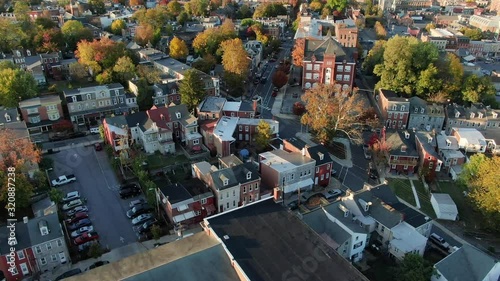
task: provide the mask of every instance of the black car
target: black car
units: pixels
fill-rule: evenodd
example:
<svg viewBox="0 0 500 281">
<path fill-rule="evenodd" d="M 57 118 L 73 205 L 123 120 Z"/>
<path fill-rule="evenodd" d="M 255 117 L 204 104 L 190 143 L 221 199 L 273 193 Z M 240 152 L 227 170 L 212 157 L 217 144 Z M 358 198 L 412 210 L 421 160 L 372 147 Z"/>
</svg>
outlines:
<svg viewBox="0 0 500 281">
<path fill-rule="evenodd" d="M 83 272 L 78 268 L 71 270 L 64 273 L 60 275 L 56 278 L 54 280 L 56 281 L 64 279 L 81 274 Z"/>
<path fill-rule="evenodd" d="M 152 211 L 152 208 L 147 205 L 148 204 L 144 204 L 142 205 L 134 206 L 134 207 L 128 210 L 126 214 L 128 218 L 132 219 L 142 214 Z"/>
<path fill-rule="evenodd" d="M 297 201 L 294 201 L 292 202 L 287 205 L 289 209 L 293 211 L 298 209 L 299 207 L 299 205 Z"/>
<path fill-rule="evenodd" d="M 123 185 L 120 186 L 120 190 L 128 189 L 133 188 L 137 189 L 140 188 L 136 185 L 138 184 L 132 183 L 131 184 L 127 184 Z"/>
<path fill-rule="evenodd" d="M 76 223 L 68 226 L 68 230 L 73 231 L 82 227 L 91 225 L 93 223 L 88 219 L 82 219 Z"/>
<path fill-rule="evenodd" d="M 111 263 L 108 261 L 98 261 L 94 263 L 95 264 L 90 265 L 88 269 L 86 270 L 91 270 L 98 267 Z"/>
<path fill-rule="evenodd" d="M 131 188 L 126 188 L 121 190 L 120 193 L 120 198 L 124 199 L 137 196 L 141 193 L 141 190 L 138 188 L 133 187 Z"/>
<path fill-rule="evenodd" d="M 152 226 L 157 223 L 157 220 L 153 218 L 153 219 L 150 220 L 145 222 L 140 226 L 137 228 L 137 232 L 141 234 L 142 234 L 149 231 Z"/>
</svg>

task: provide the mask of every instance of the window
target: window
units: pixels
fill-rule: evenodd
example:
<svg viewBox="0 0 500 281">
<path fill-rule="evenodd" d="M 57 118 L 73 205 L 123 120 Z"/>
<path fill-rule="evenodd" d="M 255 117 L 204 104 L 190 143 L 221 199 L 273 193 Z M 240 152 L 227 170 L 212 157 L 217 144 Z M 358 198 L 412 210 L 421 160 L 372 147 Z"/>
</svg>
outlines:
<svg viewBox="0 0 500 281">
<path fill-rule="evenodd" d="M 245 126 L 245 132 L 249 132 L 249 126 Z"/>
<path fill-rule="evenodd" d="M 174 128 L 178 128 L 178 123 L 176 122 L 174 122 Z"/>
<path fill-rule="evenodd" d="M 87 100 L 90 100 L 91 98 L 91 94 L 87 94 L 86 97 L 87 95 Z"/>
<path fill-rule="evenodd" d="M 57 262 L 58 259 L 57 254 L 52 254 L 51 257 L 52 262 Z"/>
<path fill-rule="evenodd" d="M 250 193 L 253 189 L 253 187 L 251 186 L 249 186 L 249 191 Z"/>
<path fill-rule="evenodd" d="M 45 257 L 41 257 L 43 258 L 40 258 L 40 261 L 41 265 L 46 265 L 47 263 L 47 261 Z"/>
<path fill-rule="evenodd" d="M 196 216 L 197 216 L 201 215 L 201 211 L 197 210 L 199 211 L 196 211 Z"/>
<path fill-rule="evenodd" d="M 388 119 L 392 119 L 392 112 L 389 112 L 388 115 Z M 395 114 L 397 114 L 396 112 Z"/>
<path fill-rule="evenodd" d="M 230 207 L 229 202 L 227 202 L 227 209 L 231 208 Z"/>
<path fill-rule="evenodd" d="M 60 117 L 59 113 L 55 113 L 57 114 L 51 114 L 47 117 L 49 117 L 49 120 L 56 120 L 60 118 Z"/>
<path fill-rule="evenodd" d="M 61 238 L 60 240 L 59 238 L 57 241 L 57 246 L 60 247 L 63 245 L 62 242 Z"/>
<path fill-rule="evenodd" d="M 76 96 L 72 96 L 72 102 L 77 102 L 77 97 Z"/>
<path fill-rule="evenodd" d="M 405 106 L 403 104 L 401 107 L 401 111 L 405 111 Z"/>
<path fill-rule="evenodd" d="M 50 242 L 49 241 L 46 245 L 47 250 L 50 251 L 52 248 L 52 246 Z"/>
<path fill-rule="evenodd" d="M 396 105 L 392 105 L 392 110 L 397 110 L 397 106 Z"/>
<path fill-rule="evenodd" d="M 13 275 L 17 275 L 18 273 L 17 267 L 12 267 L 14 268 L 10 269 L 11 274 Z"/>
<path fill-rule="evenodd" d="M 243 193 L 246 193 L 246 186 L 243 186 Z"/>
<path fill-rule="evenodd" d="M 21 260 L 25 258 L 24 252 L 21 250 L 22 251 L 18 251 L 17 254 L 19 260 Z"/>
<path fill-rule="evenodd" d="M 320 73 L 313 73 L 313 80 L 319 80 L 319 76 L 320 78 L 319 74 Z"/>
<path fill-rule="evenodd" d="M 342 75 L 341 74 L 337 74 L 336 76 L 336 80 L 339 81 L 343 80 L 342 79 Z"/>
<path fill-rule="evenodd" d="M 314 70 L 317 71 L 321 70 L 320 69 L 320 64 L 315 64 L 314 66 Z"/>
<path fill-rule="evenodd" d="M 22 263 L 21 265 L 20 263 L 21 272 L 22 270 L 23 275 L 28 275 L 30 273 L 28 267 L 27 267 L 26 263 Z"/>
<path fill-rule="evenodd" d="M 207 199 L 206 198 L 202 198 L 204 199 L 201 199 L 201 203 L 202 205 L 207 203 Z"/>
<path fill-rule="evenodd" d="M 237 191 L 233 190 L 233 196 L 236 196 L 236 192 Z"/>
<path fill-rule="evenodd" d="M 316 167 L 316 173 L 319 173 L 319 167 Z"/>
<path fill-rule="evenodd" d="M 350 81 L 350 75 L 344 75 L 343 77 L 343 81 Z"/>
<path fill-rule="evenodd" d="M 28 108 L 27 111 L 28 114 L 33 114 L 38 113 L 38 108 Z"/>
<path fill-rule="evenodd" d="M 199 143 L 199 139 L 195 139 L 194 141 L 193 139 L 193 145 L 198 145 Z"/>
<path fill-rule="evenodd" d="M 306 70 L 312 70 L 312 64 L 307 64 L 306 66 Z"/>
<path fill-rule="evenodd" d="M 249 197 L 249 202 L 252 202 L 253 201 L 253 197 L 251 194 Z"/>
<path fill-rule="evenodd" d="M 259 187 L 257 183 L 255 184 L 255 188 L 253 189 L 258 190 Z"/>
<path fill-rule="evenodd" d="M 36 246 L 35 248 L 35 252 L 38 254 L 42 253 L 42 251 L 40 246 Z"/>
<path fill-rule="evenodd" d="M 399 119 L 403 119 L 404 114 L 402 113 L 399 114 Z"/>
<path fill-rule="evenodd" d="M 120 97 L 119 99 L 120 103 L 123 103 L 123 97 Z"/>
<path fill-rule="evenodd" d="M 361 242 L 357 243 L 353 246 L 353 250 L 354 249 L 361 247 L 363 244 L 362 240 Z"/>
<path fill-rule="evenodd" d="M 312 78 L 312 74 L 310 73 L 306 73 L 305 75 L 305 79 L 311 79 Z"/>
<path fill-rule="evenodd" d="M 235 201 L 233 199 L 233 207 L 237 206 L 236 205 Z"/>
<path fill-rule="evenodd" d="M 351 72 L 351 66 L 350 65 L 346 65 L 344 68 L 344 71 L 347 72 Z"/>
<path fill-rule="evenodd" d="M 408 169 L 408 165 L 404 165 L 404 170 L 407 170 Z"/>
<path fill-rule="evenodd" d="M 344 69 L 343 65 L 337 65 L 337 72 L 343 72 L 344 70 Z"/>
</svg>

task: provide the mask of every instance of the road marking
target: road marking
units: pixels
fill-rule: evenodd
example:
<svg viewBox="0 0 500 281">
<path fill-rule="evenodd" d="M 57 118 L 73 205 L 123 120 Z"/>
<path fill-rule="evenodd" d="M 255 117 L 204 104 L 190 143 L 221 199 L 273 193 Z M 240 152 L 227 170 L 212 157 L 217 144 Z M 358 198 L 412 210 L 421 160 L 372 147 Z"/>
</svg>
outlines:
<svg viewBox="0 0 500 281">
<path fill-rule="evenodd" d="M 125 241 L 126 240 L 122 237 L 120 237 L 120 240 L 123 244 Z"/>
<path fill-rule="evenodd" d="M 347 176 L 349 169 L 349 167 L 347 167 L 346 170 L 346 172 L 342 182 L 342 184 L 344 184 L 346 176 Z"/>
</svg>

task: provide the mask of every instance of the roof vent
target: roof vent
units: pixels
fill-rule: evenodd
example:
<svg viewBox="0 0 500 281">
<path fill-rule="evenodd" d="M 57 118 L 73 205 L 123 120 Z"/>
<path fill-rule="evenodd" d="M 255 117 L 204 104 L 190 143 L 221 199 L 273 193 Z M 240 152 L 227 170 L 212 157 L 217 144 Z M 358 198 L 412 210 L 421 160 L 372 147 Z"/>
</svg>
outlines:
<svg viewBox="0 0 500 281">
<path fill-rule="evenodd" d="M 344 213 L 344 217 L 347 217 L 349 214 L 349 210 L 344 205 L 340 204 L 339 205 L 339 209 Z"/>
<path fill-rule="evenodd" d="M 410 137 L 410 133 L 406 131 L 404 132 L 405 134 L 405 139 L 409 139 Z"/>
<path fill-rule="evenodd" d="M 223 236 L 224 240 L 228 240 L 231 238 L 227 235 L 225 235 Z"/>
<path fill-rule="evenodd" d="M 26 216 L 24 218 L 23 216 L 23 221 L 26 225 L 28 222 L 28 217 Z"/>
</svg>

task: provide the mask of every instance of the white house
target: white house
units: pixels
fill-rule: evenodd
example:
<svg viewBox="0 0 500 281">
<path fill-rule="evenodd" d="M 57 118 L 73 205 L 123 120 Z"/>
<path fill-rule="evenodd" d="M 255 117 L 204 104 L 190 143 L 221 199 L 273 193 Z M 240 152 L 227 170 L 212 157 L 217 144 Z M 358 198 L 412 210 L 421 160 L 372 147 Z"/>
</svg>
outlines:
<svg viewBox="0 0 500 281">
<path fill-rule="evenodd" d="M 392 235 L 392 239 L 389 244 L 389 253 L 397 259 L 402 260 L 406 253 L 410 253 L 417 254 L 423 256 L 427 242 L 427 238 L 416 231 L 413 227 L 409 226 L 406 222 L 402 222 L 396 226 L 391 229 Z"/>
<path fill-rule="evenodd" d="M 452 128 L 451 135 L 456 137 L 458 141 L 459 147 L 460 149 L 464 149 L 466 153 L 467 152 L 484 153 L 487 147 L 487 143 L 482 133 L 477 130 L 478 129 L 472 128 Z"/>
<path fill-rule="evenodd" d="M 441 193 L 432 193 L 430 201 L 438 219 L 449 220 L 455 221 L 458 216 L 458 210 L 456 205 L 452 199 L 449 194 Z"/>
<path fill-rule="evenodd" d="M 437 275 L 432 276 L 431 281 L 451 281 L 462 280 L 467 281 L 471 280 L 478 281 L 497 281 L 500 277 L 500 263 L 494 258 L 481 251 L 474 247 L 467 244 L 464 244 L 461 248 L 446 257 L 434 265 L 437 272 Z"/>
</svg>

